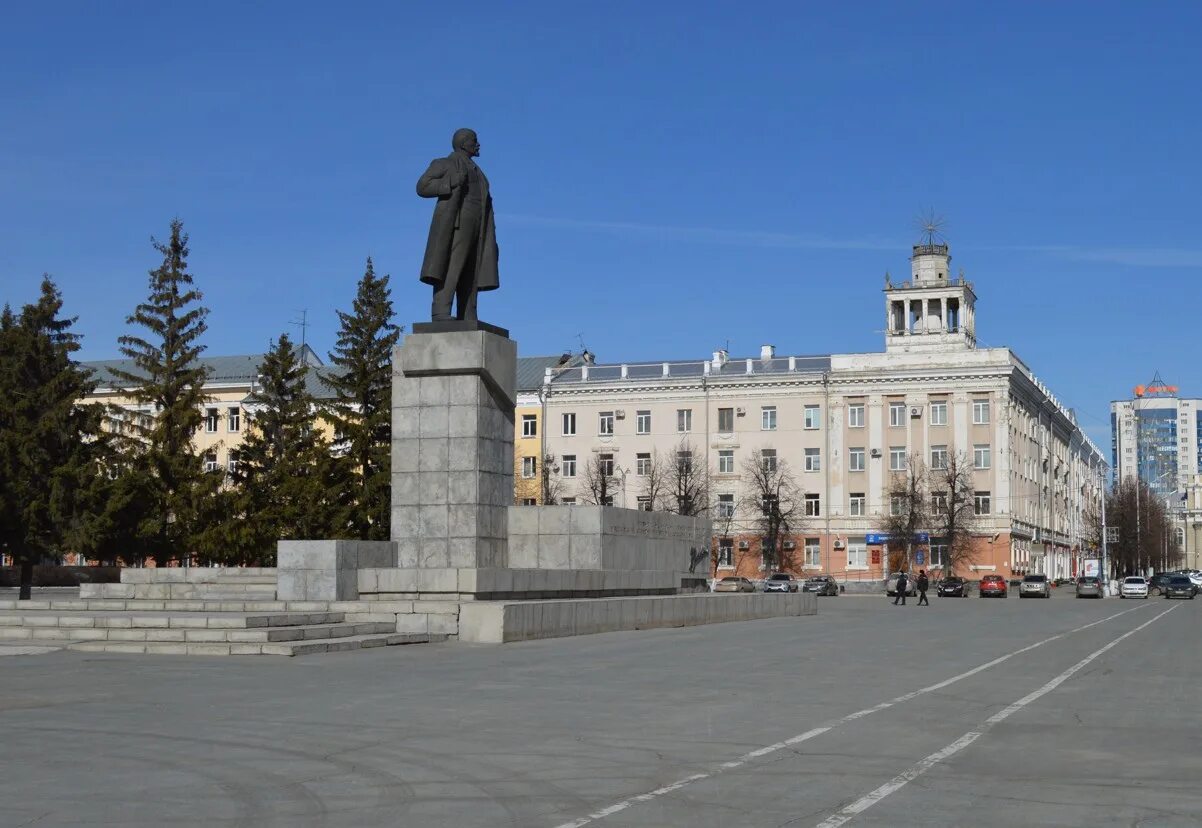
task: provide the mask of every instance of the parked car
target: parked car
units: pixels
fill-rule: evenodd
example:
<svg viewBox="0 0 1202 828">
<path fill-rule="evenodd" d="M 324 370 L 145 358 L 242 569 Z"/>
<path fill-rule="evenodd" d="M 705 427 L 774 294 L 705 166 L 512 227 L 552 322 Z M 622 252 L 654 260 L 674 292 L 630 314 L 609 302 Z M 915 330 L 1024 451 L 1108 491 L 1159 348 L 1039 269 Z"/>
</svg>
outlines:
<svg viewBox="0 0 1202 828">
<path fill-rule="evenodd" d="M 1165 599 L 1174 598 L 1188 598 L 1192 600 L 1195 596 L 1197 592 L 1196 588 L 1188 577 L 1183 575 L 1173 575 L 1162 588 Z"/>
<path fill-rule="evenodd" d="M 978 588 L 979 596 L 983 598 L 989 596 L 1006 598 L 1008 595 L 1008 588 L 1005 579 L 998 575 L 986 575 L 981 578 Z"/>
<path fill-rule="evenodd" d="M 1129 576 L 1124 579 L 1120 587 L 1120 598 L 1140 598 L 1147 599 L 1149 594 L 1149 585 L 1147 580 L 1141 576 Z"/>
<path fill-rule="evenodd" d="M 889 596 L 896 596 L 897 592 L 897 582 L 901 573 L 894 573 L 886 580 L 886 594 Z M 906 574 L 907 582 L 906 595 L 913 596 L 917 595 L 916 577 L 908 573 Z"/>
<path fill-rule="evenodd" d="M 1198 591 L 1202 591 L 1202 572 L 1195 570 L 1181 570 L 1168 574 L 1175 575 L 1182 575 L 1188 577 Z"/>
<path fill-rule="evenodd" d="M 940 597 L 968 597 L 970 590 L 969 582 L 962 578 L 953 576 L 942 580 L 938 585 L 937 594 Z"/>
<path fill-rule="evenodd" d="M 1059 587 L 1064 586 L 1073 585 L 1074 581 L 1072 578 L 1058 578 L 1053 580 L 1053 586 Z"/>
<path fill-rule="evenodd" d="M 756 588 L 753 582 L 746 578 L 742 577 L 728 576 L 721 579 L 715 584 L 713 592 L 755 592 Z"/>
<path fill-rule="evenodd" d="M 1046 575 L 1040 574 L 1031 574 L 1025 576 L 1021 583 L 1019 594 L 1021 598 L 1033 597 L 1050 598 L 1050 583 Z"/>
<path fill-rule="evenodd" d="M 1149 591 L 1151 595 L 1156 596 L 1162 595 L 1169 580 L 1173 577 L 1173 573 L 1156 573 L 1149 580 Z"/>
<path fill-rule="evenodd" d="M 802 591 L 807 592 L 812 592 L 818 595 L 833 596 L 838 596 L 839 592 L 839 588 L 837 583 L 833 576 L 827 575 L 819 575 L 808 578 L 802 586 Z"/>
<path fill-rule="evenodd" d="M 765 581 L 763 591 L 766 592 L 797 592 L 799 588 L 798 583 L 792 576 L 786 573 L 774 573 Z"/>
<path fill-rule="evenodd" d="M 1103 598 L 1103 587 L 1100 578 L 1093 576 L 1082 576 L 1077 579 L 1076 586 L 1076 598 L 1088 597 Z"/>
</svg>

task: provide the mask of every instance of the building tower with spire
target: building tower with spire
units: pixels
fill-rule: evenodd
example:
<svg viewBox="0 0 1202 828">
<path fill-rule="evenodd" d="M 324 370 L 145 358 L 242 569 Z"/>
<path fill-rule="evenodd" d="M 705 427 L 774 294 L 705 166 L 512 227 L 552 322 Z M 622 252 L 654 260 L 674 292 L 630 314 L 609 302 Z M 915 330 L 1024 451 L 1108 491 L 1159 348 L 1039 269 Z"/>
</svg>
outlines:
<svg viewBox="0 0 1202 828">
<path fill-rule="evenodd" d="M 951 258 L 948 244 L 937 236 L 935 226 L 927 225 L 926 239 L 912 247 L 911 280 L 896 284 L 887 279 L 884 291 L 886 302 L 886 349 L 887 353 L 934 352 L 975 349 L 975 294 L 970 283 L 961 275 L 954 278 L 950 275 Z"/>
</svg>

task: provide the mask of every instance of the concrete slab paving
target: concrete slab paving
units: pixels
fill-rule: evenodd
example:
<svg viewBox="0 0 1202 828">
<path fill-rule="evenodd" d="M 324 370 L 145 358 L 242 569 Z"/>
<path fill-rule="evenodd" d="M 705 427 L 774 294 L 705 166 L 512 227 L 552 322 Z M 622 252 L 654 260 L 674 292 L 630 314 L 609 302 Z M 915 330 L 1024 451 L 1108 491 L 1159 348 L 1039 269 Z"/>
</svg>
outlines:
<svg viewBox="0 0 1202 828">
<path fill-rule="evenodd" d="M 307 660 L 238 660 L 58 652 L 6 660 L 0 671 L 0 726 L 7 756 L 0 778 L 0 826 L 130 825 L 388 826 L 818 826 L 1127 633 L 1132 634 L 962 749 L 855 816 L 849 825 L 1201 825 L 1202 707 L 1195 639 L 1202 602 L 1049 601 L 932 600 L 933 607 L 894 607 L 884 599 L 823 599 L 818 616 L 524 642 L 497 647 L 451 643 L 327 655 Z"/>
</svg>

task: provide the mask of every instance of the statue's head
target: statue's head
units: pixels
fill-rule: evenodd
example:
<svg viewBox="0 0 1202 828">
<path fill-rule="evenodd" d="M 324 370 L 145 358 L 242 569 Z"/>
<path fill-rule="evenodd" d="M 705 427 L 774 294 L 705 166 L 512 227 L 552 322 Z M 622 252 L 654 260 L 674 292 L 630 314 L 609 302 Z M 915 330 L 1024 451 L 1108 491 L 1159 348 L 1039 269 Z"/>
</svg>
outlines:
<svg viewBox="0 0 1202 828">
<path fill-rule="evenodd" d="M 452 143 L 453 149 L 464 152 L 470 156 L 475 157 L 479 155 L 480 148 L 477 136 L 474 130 L 466 128 L 461 128 L 456 131 L 452 138 Z"/>
</svg>

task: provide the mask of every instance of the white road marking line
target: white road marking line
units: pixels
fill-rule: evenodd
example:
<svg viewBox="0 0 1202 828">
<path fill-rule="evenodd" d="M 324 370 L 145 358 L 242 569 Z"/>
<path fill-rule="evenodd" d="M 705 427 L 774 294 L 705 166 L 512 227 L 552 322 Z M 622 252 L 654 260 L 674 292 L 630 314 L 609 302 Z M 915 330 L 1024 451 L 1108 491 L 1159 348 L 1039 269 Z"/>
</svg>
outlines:
<svg viewBox="0 0 1202 828">
<path fill-rule="evenodd" d="M 1042 640 L 999 657 L 958 675 L 842 717 L 827 724 L 807 731 L 780 742 L 756 749 L 733 760 L 720 764 L 715 770 L 686 777 L 668 785 L 618 802 L 570 822 L 560 824 L 555 828 L 579 828 L 626 809 L 633 805 L 651 800 L 722 772 L 739 768 L 761 757 L 809 740 L 840 726 L 943 688 L 991 668 L 1023 653 L 1145 607 L 1142 604 Z"/>
<path fill-rule="evenodd" d="M 923 759 L 894 778 L 818 824 L 815 828 L 837 828 L 925 773 L 933 767 L 969 746 L 995 725 L 1058 687 L 1083 668 L 1127 638 L 1142 630 L 1178 607 L 1174 606 L 1111 641 L 1037 689 L 987 719 L 980 730 L 968 732 L 955 741 Z"/>
</svg>

